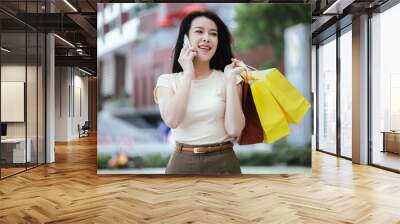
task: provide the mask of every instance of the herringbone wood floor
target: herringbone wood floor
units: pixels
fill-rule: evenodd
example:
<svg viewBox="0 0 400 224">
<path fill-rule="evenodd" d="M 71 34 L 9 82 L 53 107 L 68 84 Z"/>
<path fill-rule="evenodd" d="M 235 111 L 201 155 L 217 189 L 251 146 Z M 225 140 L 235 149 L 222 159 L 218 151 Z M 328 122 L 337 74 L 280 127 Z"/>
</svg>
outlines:
<svg viewBox="0 0 400 224">
<path fill-rule="evenodd" d="M 351 162 L 318 152 L 313 152 L 313 174 L 309 176 L 296 175 L 290 176 L 266 176 L 216 177 L 197 177 L 125 176 L 96 176 L 96 139 L 91 137 L 67 144 L 58 144 L 56 148 L 56 163 L 40 167 L 0 181 L 0 223 L 172 223 L 374 223 L 400 223 L 400 175 L 368 166 L 351 165 Z"/>
</svg>

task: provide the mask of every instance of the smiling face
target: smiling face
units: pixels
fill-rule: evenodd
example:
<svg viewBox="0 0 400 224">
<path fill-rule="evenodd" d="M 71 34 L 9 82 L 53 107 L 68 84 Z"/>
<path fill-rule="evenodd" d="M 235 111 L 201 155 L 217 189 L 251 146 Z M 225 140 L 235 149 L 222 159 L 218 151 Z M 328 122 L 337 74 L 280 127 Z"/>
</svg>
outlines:
<svg viewBox="0 0 400 224">
<path fill-rule="evenodd" d="M 179 62 L 179 58 L 184 45 L 185 40 L 184 36 L 187 35 L 190 43 L 196 53 L 193 62 L 196 63 L 204 64 L 208 63 L 210 68 L 213 69 L 223 71 L 226 66 L 231 63 L 231 60 L 234 56 L 231 49 L 232 37 L 228 28 L 218 15 L 211 11 L 195 11 L 185 16 L 180 25 L 178 36 L 175 46 L 173 59 L 172 70 L 173 73 L 183 72 L 183 70 Z"/>
<path fill-rule="evenodd" d="M 192 20 L 191 26 L 189 30 L 189 39 L 192 46 L 197 52 L 196 58 L 201 61 L 210 61 L 214 55 L 216 51 L 218 44 L 218 33 L 217 26 L 214 21 L 206 17 L 202 16 L 196 18 Z"/>
</svg>

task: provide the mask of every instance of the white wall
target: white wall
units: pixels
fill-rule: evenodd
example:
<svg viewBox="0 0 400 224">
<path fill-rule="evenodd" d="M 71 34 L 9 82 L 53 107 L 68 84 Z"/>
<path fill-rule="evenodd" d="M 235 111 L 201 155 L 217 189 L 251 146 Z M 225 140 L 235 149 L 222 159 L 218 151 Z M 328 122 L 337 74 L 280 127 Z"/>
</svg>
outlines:
<svg viewBox="0 0 400 224">
<path fill-rule="evenodd" d="M 69 113 L 68 109 L 69 105 L 68 87 L 70 83 L 68 73 L 69 69 L 66 67 L 56 67 L 55 70 L 55 141 L 68 141 L 68 121 Z"/>
<path fill-rule="evenodd" d="M 85 121 L 88 121 L 88 79 L 89 78 L 80 76 L 81 73 L 77 74 L 76 75 L 77 70 L 75 70 L 74 81 L 74 96 L 72 96 L 74 100 L 74 105 L 72 113 L 72 117 L 73 117 L 71 121 L 72 123 L 71 128 L 72 126 L 71 132 L 72 138 L 77 138 L 79 137 L 78 128 L 78 123 L 81 127 L 83 125 Z"/>
<path fill-rule="evenodd" d="M 83 76 L 79 70 L 69 67 L 56 67 L 56 83 L 55 106 L 56 128 L 56 132 L 55 141 L 68 141 L 79 138 L 78 128 L 78 124 L 83 125 L 88 119 L 88 78 Z M 82 108 L 82 113 L 80 113 L 80 105 Z"/>
</svg>

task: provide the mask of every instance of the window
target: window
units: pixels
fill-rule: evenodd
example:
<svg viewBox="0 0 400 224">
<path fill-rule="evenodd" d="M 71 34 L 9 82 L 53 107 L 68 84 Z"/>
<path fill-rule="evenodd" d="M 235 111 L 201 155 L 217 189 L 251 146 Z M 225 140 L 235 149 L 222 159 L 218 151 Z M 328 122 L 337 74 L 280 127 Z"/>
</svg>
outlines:
<svg viewBox="0 0 400 224">
<path fill-rule="evenodd" d="M 352 37 L 351 26 L 350 26 L 341 33 L 343 33 L 340 37 L 340 144 L 340 148 L 341 156 L 344 156 L 350 158 L 352 157 Z"/>
<path fill-rule="evenodd" d="M 372 43 L 371 56 L 371 102 L 371 113 L 372 157 L 373 164 L 397 170 L 400 170 L 400 132 L 394 132 L 400 130 L 400 104 L 398 98 L 400 94 L 400 64 L 398 61 L 398 52 L 400 52 L 400 46 L 398 42 L 400 34 L 396 29 L 398 21 L 400 21 L 400 3 L 387 10 L 379 14 L 375 14 L 371 19 L 371 31 L 372 35 L 371 39 Z"/>
<path fill-rule="evenodd" d="M 117 29 L 117 22 L 118 18 L 114 18 L 116 19 L 111 20 L 109 24 L 109 30 L 111 31 L 115 29 L 116 27 Z"/>
<path fill-rule="evenodd" d="M 324 151 L 337 154 L 336 153 L 336 90 L 336 36 L 334 35 L 325 42 L 320 45 L 318 49 L 318 97 L 318 149 Z"/>
<path fill-rule="evenodd" d="M 8 20 L 16 23 L 3 23 L 0 30 L 0 43 L 1 49 L 0 66 L 1 98 L 4 99 L 10 98 L 10 95 L 22 95 L 22 102 L 15 113 L 19 112 L 23 114 L 22 118 L 15 119 L 10 108 L 9 104 L 15 102 L 7 102 L 3 99 L 0 107 L 1 114 L 7 115 L 1 118 L 2 127 L 6 126 L 7 130 L 3 131 L 2 143 L 0 146 L 0 178 L 4 178 L 11 175 L 18 173 L 45 163 L 45 62 L 46 56 L 45 47 L 46 41 L 45 34 L 26 26 L 16 26 L 13 24 L 19 24 L 15 19 L 1 12 L 0 16 L 4 20 Z M 20 2 L 19 5 L 22 14 L 26 12 L 31 13 L 41 12 L 44 1 L 37 1 L 28 3 Z"/>
</svg>

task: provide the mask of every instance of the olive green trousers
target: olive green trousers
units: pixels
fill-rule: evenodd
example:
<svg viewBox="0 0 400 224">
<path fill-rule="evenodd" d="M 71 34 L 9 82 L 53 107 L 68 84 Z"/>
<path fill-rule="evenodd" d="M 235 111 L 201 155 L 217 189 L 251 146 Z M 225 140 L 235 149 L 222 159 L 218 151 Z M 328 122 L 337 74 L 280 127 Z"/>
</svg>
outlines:
<svg viewBox="0 0 400 224">
<path fill-rule="evenodd" d="M 233 150 L 234 149 L 227 149 L 227 150 L 215 152 L 207 153 L 201 153 L 197 154 L 190 152 L 179 151 L 175 151 L 171 156 L 166 169 L 166 174 L 186 174 L 193 175 L 191 174 L 200 175 L 226 175 L 241 174 L 240 163 Z"/>
</svg>

